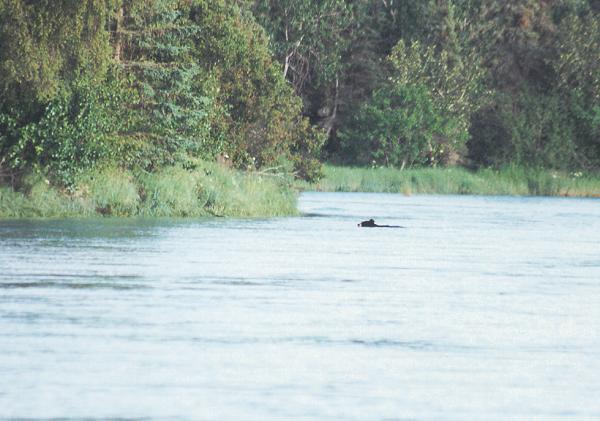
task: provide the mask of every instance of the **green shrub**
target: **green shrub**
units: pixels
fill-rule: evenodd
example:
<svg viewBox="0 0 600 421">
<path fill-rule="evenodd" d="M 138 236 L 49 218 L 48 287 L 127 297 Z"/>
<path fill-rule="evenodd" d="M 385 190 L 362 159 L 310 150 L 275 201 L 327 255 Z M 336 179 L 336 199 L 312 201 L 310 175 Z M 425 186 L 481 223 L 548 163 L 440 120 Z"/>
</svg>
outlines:
<svg viewBox="0 0 600 421">
<path fill-rule="evenodd" d="M 204 213 L 203 208 L 204 204 L 199 196 L 198 174 L 187 171 L 179 167 L 169 167 L 154 173 L 145 173 L 139 176 L 142 188 L 143 204 L 141 213 L 145 215 L 158 216 L 197 216 Z"/>
<path fill-rule="evenodd" d="M 361 108 L 355 120 L 353 130 L 340 135 L 348 150 L 354 150 L 354 156 L 361 157 L 363 162 L 372 161 L 377 164 L 402 168 L 425 165 L 435 162 L 439 152 L 435 150 L 434 137 L 443 135 L 446 129 L 443 119 L 435 110 L 430 96 L 425 87 L 421 86 L 400 86 L 394 85 L 388 88 L 379 90 L 374 93 L 371 102 Z"/>
<path fill-rule="evenodd" d="M 450 52 L 443 49 L 439 52 L 432 46 L 425 46 L 416 41 L 408 45 L 401 39 L 387 59 L 391 67 L 391 75 L 381 88 L 374 92 L 370 101 L 359 109 L 349 129 L 341 132 L 340 137 L 345 154 L 353 157 L 358 162 L 398 167 L 433 166 L 440 164 L 453 164 L 465 154 L 465 145 L 469 135 L 469 116 L 478 107 L 477 95 L 481 91 L 480 82 L 482 74 L 476 60 L 467 65 L 452 58 Z"/>
<path fill-rule="evenodd" d="M 76 184 L 76 195 L 83 197 L 88 198 L 98 213 L 105 215 L 130 216 L 136 214 L 140 201 L 139 191 L 131 173 L 117 168 L 108 167 L 106 168 L 100 168 L 84 175 Z"/>
<path fill-rule="evenodd" d="M 94 215 L 95 211 L 90 202 L 80 197 L 76 197 L 60 191 L 50 186 L 48 182 L 44 177 L 28 175 L 24 183 L 27 193 L 17 192 L 7 187 L 0 187 L 0 218 L 6 218 L 39 217 L 44 218 L 55 217 L 88 216 Z"/>
<path fill-rule="evenodd" d="M 230 170 L 214 164 L 205 164 L 199 172 L 199 179 L 200 197 L 205 209 L 211 214 L 221 216 L 280 216 L 296 214 L 296 193 L 291 187 L 289 178 L 280 174 L 272 174 L 268 175 L 255 172 L 244 173 Z"/>
<path fill-rule="evenodd" d="M 471 129 L 472 139 L 469 144 L 470 156 L 477 163 L 481 165 L 503 166 L 511 163 L 520 167 L 524 166 L 566 170 L 575 166 L 577 150 L 572 122 L 567 116 L 563 99 L 555 94 L 542 95 L 529 92 L 522 92 L 514 97 L 497 93 L 495 101 L 496 106 L 492 109 L 487 109 L 478 114 L 478 119 Z"/>
<path fill-rule="evenodd" d="M 0 186 L 0 218 L 12 218 L 25 217 L 28 206 L 27 199 L 24 194 L 16 192 L 11 187 Z"/>
</svg>

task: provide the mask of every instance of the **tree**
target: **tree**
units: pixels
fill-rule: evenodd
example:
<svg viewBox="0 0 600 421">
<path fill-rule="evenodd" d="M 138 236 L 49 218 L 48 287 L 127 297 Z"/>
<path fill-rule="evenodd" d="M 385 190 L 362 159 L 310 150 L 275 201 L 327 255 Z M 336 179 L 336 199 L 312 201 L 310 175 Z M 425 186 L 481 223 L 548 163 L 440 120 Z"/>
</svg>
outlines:
<svg viewBox="0 0 600 421">
<path fill-rule="evenodd" d="M 348 45 L 348 40 L 344 35 L 350 23 L 350 11 L 345 1 L 341 0 L 328 0 L 316 2 L 305 0 L 286 0 L 282 1 L 266 0 L 257 0 L 252 7 L 254 14 L 269 34 L 271 38 L 271 45 L 276 56 L 283 64 L 283 76 L 291 81 L 297 93 L 301 96 L 305 91 L 305 86 L 309 80 L 314 85 L 321 86 L 329 84 L 337 78 L 341 70 L 341 55 Z"/>
<path fill-rule="evenodd" d="M 393 70 L 386 59 L 400 39 L 406 44 L 416 41 L 425 46 L 433 46 L 436 51 L 445 51 L 447 64 L 454 69 L 464 68 L 468 75 L 471 62 L 477 66 L 480 61 L 471 44 L 472 22 L 467 16 L 469 0 L 455 1 L 413 1 L 396 0 L 372 2 L 350 2 L 354 18 L 349 37 L 352 41 L 344 55 L 344 73 L 340 83 L 339 118 L 338 124 L 342 129 L 353 124 L 357 111 L 362 104 L 370 100 L 372 92 L 386 85 L 388 77 Z M 334 131 L 325 149 L 334 157 L 341 152 L 339 142 Z"/>
<path fill-rule="evenodd" d="M 319 172 L 318 156 L 323 137 L 302 117 L 301 103 L 285 80 L 272 56 L 263 30 L 250 15 L 224 0 L 70 0 L 30 2 L 7 0 L 0 4 L 0 91 L 0 175 L 34 170 L 42 172 L 57 184 L 69 187 L 80 171 L 105 161 L 123 167 L 150 170 L 171 164 L 194 165 L 195 159 L 215 159 L 219 154 L 229 155 L 236 166 L 253 168 L 290 163 L 300 176 L 315 177 Z"/>
<path fill-rule="evenodd" d="M 576 145 L 575 159 L 579 167 L 587 169 L 600 168 L 600 69 L 597 59 L 600 55 L 600 26 L 598 22 L 600 17 L 598 13 L 591 12 L 581 16 L 574 14 L 563 19 L 560 23 L 554 43 L 557 52 L 550 63 L 557 76 L 556 91 L 566 105 L 564 112 L 571 118 Z"/>
<path fill-rule="evenodd" d="M 549 54 L 547 41 L 554 30 L 551 3 L 534 0 L 518 0 L 503 2 L 492 0 L 482 0 L 480 5 L 471 10 L 477 23 L 474 29 L 475 46 L 480 51 L 484 65 L 488 70 L 490 88 L 516 92 L 527 84 L 535 87 L 541 91 L 547 90 L 552 84 L 552 74 L 544 59 Z"/>
<path fill-rule="evenodd" d="M 449 127 L 445 127 L 445 121 L 435 108 L 429 91 L 422 85 L 395 85 L 375 91 L 370 102 L 361 107 L 350 130 L 342 132 L 341 136 L 347 150 L 361 162 L 403 168 L 412 166 L 435 165 L 437 157 L 442 150 L 434 150 L 436 136 L 443 136 Z"/>
<path fill-rule="evenodd" d="M 33 108 L 56 95 L 61 90 L 68 89 L 71 82 L 82 77 L 101 80 L 108 69 L 110 52 L 107 32 L 103 30 L 107 17 L 107 10 L 104 0 L 93 0 L 77 1 L 67 0 L 27 2 L 19 0 L 3 0 L 0 12 L 0 109 L 27 104 Z"/>
<path fill-rule="evenodd" d="M 190 18 L 190 7 L 177 0 L 124 0 L 117 6 L 113 29 L 113 44 L 115 61 L 137 94 L 130 107 L 134 110 L 135 122 L 130 131 L 122 135 L 129 150 L 128 155 L 135 157 L 137 164 L 146 168 L 184 162 L 190 157 L 213 158 L 221 151 L 222 146 L 217 143 L 212 133 L 210 120 L 214 113 L 214 99 L 208 86 L 209 78 L 205 69 L 202 69 L 194 54 L 196 40 L 201 30 Z"/>
<path fill-rule="evenodd" d="M 258 21 L 267 31 L 270 37 L 271 45 L 276 57 L 282 64 L 283 76 L 290 81 L 298 95 L 302 97 L 305 115 L 321 125 L 329 135 L 336 123 L 340 98 L 340 82 L 343 72 L 343 55 L 352 40 L 348 36 L 352 22 L 351 8 L 345 0 L 326 0 L 317 2 L 308 0 L 255 0 L 251 9 Z"/>
<path fill-rule="evenodd" d="M 118 130 L 117 121 L 111 117 L 120 111 L 118 96 L 119 87 L 110 68 L 110 49 L 108 33 L 104 29 L 107 21 L 108 11 L 104 0 L 69 1 L 70 0 L 29 2 L 5 0 L 0 8 L 0 67 L 0 172 L 9 174 L 12 179 L 33 168 L 47 172 L 49 177 L 64 185 L 70 184 L 78 171 L 95 163 L 106 151 L 103 145 L 104 140 Z"/>
<path fill-rule="evenodd" d="M 282 160 L 292 162 L 298 175 L 308 178 L 315 178 L 321 169 L 317 159 L 323 140 L 320 131 L 314 129 L 302 115 L 302 103 L 284 78 L 276 61 L 272 58 L 265 32 L 250 15 L 223 1 L 194 1 L 190 18 L 202 30 L 197 38 L 194 56 L 215 79 L 219 87 L 216 102 L 227 112 L 216 124 L 221 127 L 227 141 L 225 150 L 238 165 L 256 167 L 280 165 Z"/>
<path fill-rule="evenodd" d="M 453 59 L 445 49 L 437 53 L 433 46 L 424 46 L 417 40 L 407 46 L 402 39 L 394 48 L 388 59 L 392 69 L 391 75 L 383 88 L 375 91 L 372 100 L 360 110 L 354 130 L 344 135 L 346 143 L 353 149 L 369 148 L 373 151 L 372 159 L 381 164 L 399 166 L 450 164 L 455 163 L 465 151 L 471 114 L 477 109 L 477 97 L 481 90 L 480 81 L 482 74 L 476 63 L 465 66 Z M 360 141 L 363 136 L 369 140 L 366 145 Z"/>
</svg>

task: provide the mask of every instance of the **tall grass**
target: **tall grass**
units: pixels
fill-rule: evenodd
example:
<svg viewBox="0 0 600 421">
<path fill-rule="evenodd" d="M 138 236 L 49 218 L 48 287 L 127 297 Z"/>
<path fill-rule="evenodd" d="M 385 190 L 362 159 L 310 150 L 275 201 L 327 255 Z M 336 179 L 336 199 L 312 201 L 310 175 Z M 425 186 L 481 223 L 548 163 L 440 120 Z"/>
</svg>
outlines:
<svg viewBox="0 0 600 421">
<path fill-rule="evenodd" d="M 409 194 L 454 194 L 499 195 L 570 196 L 600 197 L 600 177 L 580 174 L 571 174 L 539 169 L 531 169 L 520 167 L 508 167 L 501 170 L 486 169 L 474 172 L 461 168 L 431 168 L 400 170 L 391 168 L 362 168 L 340 167 L 325 165 L 324 176 L 318 183 L 298 185 L 301 190 L 360 192 L 389 192 Z"/>
<path fill-rule="evenodd" d="M 157 173 L 143 173 L 138 177 L 140 184 L 143 201 L 140 207 L 140 214 L 150 216 L 175 216 L 179 217 L 192 216 L 200 216 L 205 214 L 202 199 L 199 194 L 198 176 L 194 173 L 190 172 L 178 167 L 172 167 L 161 171 Z"/>
<path fill-rule="evenodd" d="M 89 200 L 96 211 L 101 214 L 124 216 L 136 214 L 140 203 L 140 199 L 136 182 L 132 175 L 128 172 L 118 169 L 109 167 L 105 168 L 97 169 L 82 176 L 76 186 L 76 190 L 77 196 Z"/>
<path fill-rule="evenodd" d="M 509 167 L 499 171 L 488 169 L 473 172 L 460 168 L 436 168 L 401 170 L 386 168 L 357 168 L 324 166 L 324 179 L 312 184 L 297 182 L 293 189 L 289 180 L 279 175 L 238 172 L 213 163 L 200 163 L 194 170 L 177 167 L 166 168 L 156 173 L 133 173 L 114 168 L 100 168 L 82 175 L 70 192 L 54 188 L 41 176 L 31 176 L 25 180 L 23 192 L 15 192 L 10 188 L 0 186 L 0 218 L 95 216 L 101 215 L 124 216 L 191 217 L 212 216 L 262 217 L 296 215 L 296 190 L 366 192 L 389 192 L 410 194 L 534 195 L 600 197 L 600 177 L 580 174 L 571 174 L 517 167 Z"/>
<path fill-rule="evenodd" d="M 0 187 L 0 218 L 91 216 L 105 215 L 120 216 L 183 217 L 218 216 L 258 217 L 293 215 L 297 213 L 296 206 L 297 193 L 289 181 L 279 176 L 240 172 L 213 163 L 202 163 L 192 171 L 177 167 L 166 168 L 156 173 L 139 172 L 133 173 L 110 167 L 93 170 L 81 176 L 71 192 L 55 189 L 42 179 L 29 183 L 23 192 L 16 192 L 7 187 Z"/>
<path fill-rule="evenodd" d="M 15 192 L 11 188 L 0 186 L 0 218 L 7 218 L 40 217 L 58 217 L 81 216 L 89 216 L 95 213 L 93 208 L 90 202 L 79 197 L 74 196 L 67 198 L 57 190 L 51 187 L 46 180 L 38 176 L 29 176 L 24 183 L 24 187 L 27 193 Z"/>
<path fill-rule="evenodd" d="M 204 207 L 214 215 L 227 216 L 283 216 L 297 214 L 296 204 L 297 194 L 289 181 L 276 175 L 264 175 L 253 173 L 244 173 L 231 171 L 215 164 L 206 164 L 200 172 L 200 189 L 202 197 L 205 202 Z"/>
</svg>

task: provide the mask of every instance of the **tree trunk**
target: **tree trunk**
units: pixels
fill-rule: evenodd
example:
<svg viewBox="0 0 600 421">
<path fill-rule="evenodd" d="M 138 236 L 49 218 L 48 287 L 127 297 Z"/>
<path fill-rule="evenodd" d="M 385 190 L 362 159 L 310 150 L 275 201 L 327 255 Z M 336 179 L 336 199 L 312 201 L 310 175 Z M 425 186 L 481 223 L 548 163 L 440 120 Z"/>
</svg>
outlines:
<svg viewBox="0 0 600 421">
<path fill-rule="evenodd" d="M 124 15 L 124 8 L 122 4 L 117 11 L 115 27 L 115 32 L 114 58 L 116 62 L 121 62 L 122 44 L 121 32 L 123 23 Z"/>
</svg>

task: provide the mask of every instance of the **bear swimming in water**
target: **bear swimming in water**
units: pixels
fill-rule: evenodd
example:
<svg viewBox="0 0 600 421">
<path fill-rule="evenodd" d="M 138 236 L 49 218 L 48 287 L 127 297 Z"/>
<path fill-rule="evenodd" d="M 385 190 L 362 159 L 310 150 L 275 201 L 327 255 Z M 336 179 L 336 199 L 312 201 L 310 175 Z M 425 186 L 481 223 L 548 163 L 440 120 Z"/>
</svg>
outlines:
<svg viewBox="0 0 600 421">
<path fill-rule="evenodd" d="M 393 228 L 405 228 L 401 226 L 383 225 L 377 225 L 373 219 L 370 219 L 366 221 L 362 221 L 361 223 L 357 224 L 360 227 L 374 227 Z"/>
</svg>

